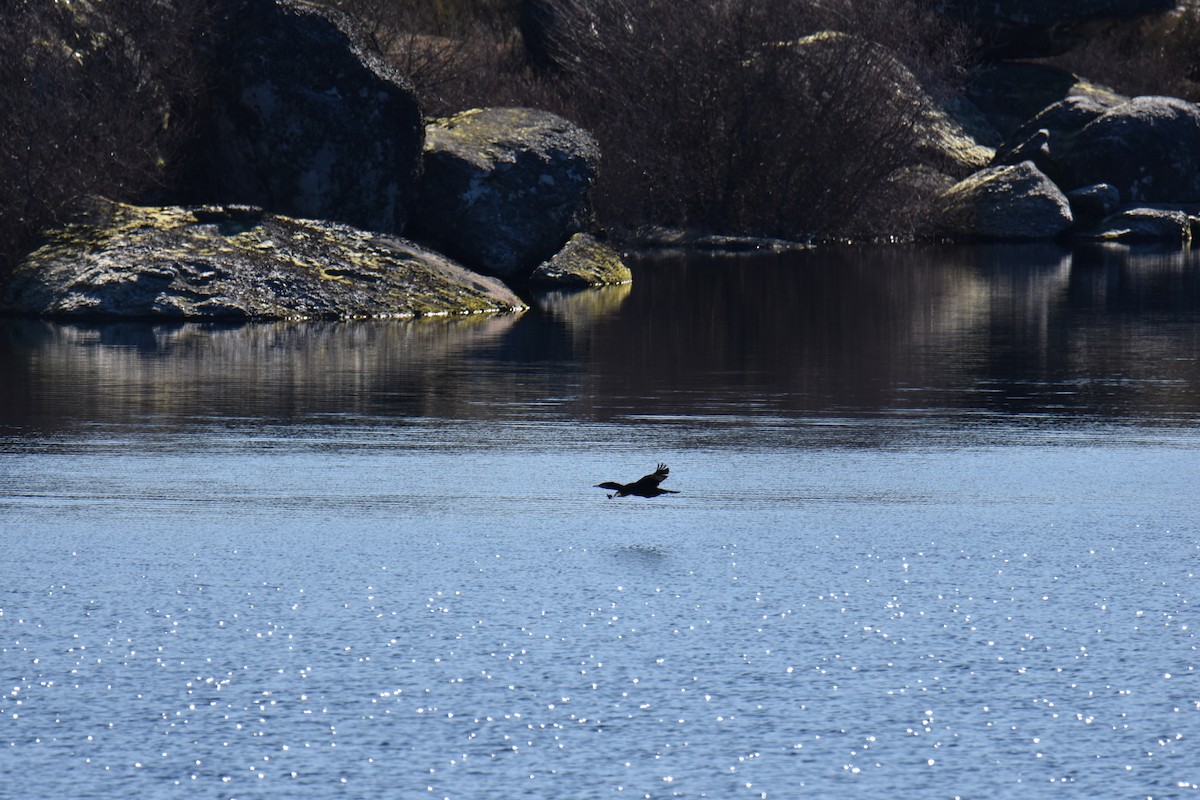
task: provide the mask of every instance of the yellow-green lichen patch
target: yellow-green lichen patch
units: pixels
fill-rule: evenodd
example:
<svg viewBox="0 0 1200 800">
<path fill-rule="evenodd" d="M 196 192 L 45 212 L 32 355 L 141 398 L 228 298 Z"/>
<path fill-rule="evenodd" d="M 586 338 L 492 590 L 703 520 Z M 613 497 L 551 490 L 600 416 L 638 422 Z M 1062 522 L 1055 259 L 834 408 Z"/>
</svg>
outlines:
<svg viewBox="0 0 1200 800">
<path fill-rule="evenodd" d="M 615 250 L 588 234 L 575 234 L 557 254 L 534 270 L 530 280 L 534 283 L 567 286 L 597 286 L 626 283 L 632 280 L 632 273 Z"/>
<path fill-rule="evenodd" d="M 406 317 L 523 310 L 524 304 L 500 281 L 473 273 L 440 255 L 404 240 L 360 231 L 340 224 L 288 218 L 242 207 L 193 209 L 137 207 L 111 203 L 101 214 L 51 234 L 46 245 L 27 258 L 7 285 L 0 303 L 8 310 L 31 314 L 201 318 L 234 317 L 269 319 Z"/>
</svg>

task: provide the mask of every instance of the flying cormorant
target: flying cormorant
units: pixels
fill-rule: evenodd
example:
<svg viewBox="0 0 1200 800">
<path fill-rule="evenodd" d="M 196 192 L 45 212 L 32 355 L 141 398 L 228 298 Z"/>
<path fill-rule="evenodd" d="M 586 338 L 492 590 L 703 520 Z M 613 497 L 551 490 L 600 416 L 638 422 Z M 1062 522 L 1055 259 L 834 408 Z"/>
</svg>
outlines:
<svg viewBox="0 0 1200 800">
<path fill-rule="evenodd" d="M 647 475 L 632 483 L 624 484 L 613 482 L 606 482 L 596 485 L 596 488 L 615 490 L 613 494 L 608 494 L 609 498 L 633 495 L 649 498 L 666 493 L 678 493 L 678 490 L 663 489 L 659 485 L 669 475 L 669 470 L 666 464 L 659 463 L 655 472 Z"/>
</svg>

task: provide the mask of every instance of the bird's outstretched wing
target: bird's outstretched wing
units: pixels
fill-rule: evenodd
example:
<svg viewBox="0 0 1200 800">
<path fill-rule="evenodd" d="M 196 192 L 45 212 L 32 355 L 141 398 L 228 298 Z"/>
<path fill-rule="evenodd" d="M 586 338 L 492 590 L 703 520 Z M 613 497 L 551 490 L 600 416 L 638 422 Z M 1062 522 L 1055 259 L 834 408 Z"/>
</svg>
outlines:
<svg viewBox="0 0 1200 800">
<path fill-rule="evenodd" d="M 637 485 L 655 487 L 668 477 L 669 471 L 667 464 L 659 463 L 657 467 L 656 471 L 643 477 L 637 481 Z"/>
</svg>

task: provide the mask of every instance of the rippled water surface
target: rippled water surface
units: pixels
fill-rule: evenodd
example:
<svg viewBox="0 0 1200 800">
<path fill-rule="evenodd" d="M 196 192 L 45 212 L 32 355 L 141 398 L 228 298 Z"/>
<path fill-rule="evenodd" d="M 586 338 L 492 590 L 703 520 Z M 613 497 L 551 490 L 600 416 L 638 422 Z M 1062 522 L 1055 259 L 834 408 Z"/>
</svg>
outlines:
<svg viewBox="0 0 1200 800">
<path fill-rule="evenodd" d="M 1105 251 L 899 249 L 814 252 L 736 261 L 658 258 L 639 263 L 633 287 L 539 297 L 525 316 L 463 322 L 95 327 L 0 321 L 0 797 L 149 798 L 590 798 L 1177 797 L 1197 794 L 1200 745 L 1200 530 L 1200 262 L 1193 254 Z M 611 499 L 593 483 L 637 478 L 664 461 L 675 496 Z"/>
</svg>

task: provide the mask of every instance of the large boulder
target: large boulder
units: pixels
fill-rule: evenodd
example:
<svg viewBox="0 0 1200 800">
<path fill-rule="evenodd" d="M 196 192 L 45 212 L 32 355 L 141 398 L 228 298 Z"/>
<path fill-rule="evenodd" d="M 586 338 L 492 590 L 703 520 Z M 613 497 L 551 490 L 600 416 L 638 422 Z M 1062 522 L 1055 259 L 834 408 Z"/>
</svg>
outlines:
<svg viewBox="0 0 1200 800">
<path fill-rule="evenodd" d="M 415 199 L 424 131 L 421 110 L 412 83 L 370 48 L 346 16 L 327 7 L 291 0 L 228 0 L 212 60 L 214 65 L 207 118 L 186 197 L 197 202 L 254 204 L 290 216 L 336 220 L 374 231 L 402 232 Z"/>
<path fill-rule="evenodd" d="M 536 266 L 557 252 L 572 235 L 593 226 L 589 192 L 598 175 L 599 147 L 591 135 L 566 119 L 545 111 L 517 108 L 473 109 L 427 125 L 421 197 L 414 215 L 412 234 L 475 269 L 508 279 L 525 280 Z"/>
<path fill-rule="evenodd" d="M 398 318 L 449 314 L 514 311 L 525 307 L 499 280 L 473 273 L 444 257 L 399 238 L 362 231 L 339 223 L 296 219 L 272 214 L 250 206 L 142 207 L 104 203 L 79 222 L 51 233 L 48 243 L 23 260 L 0 294 L 0 310 L 27 315 L 67 317 L 223 319 Z"/>
<path fill-rule="evenodd" d="M 1120 102 L 1105 102 L 1092 97 L 1072 96 L 1051 104 L 1023 125 L 997 150 L 993 165 L 1016 164 L 1029 159 L 1055 180 L 1060 178 L 1058 166 L 1054 158 L 1055 153 L 1065 153 L 1073 148 L 1076 137 L 1088 125 L 1102 116 Z"/>
<path fill-rule="evenodd" d="M 1051 141 L 1050 154 L 1056 170 L 1061 173 L 1060 184 L 1069 189 L 1104 182 L 1116 186 L 1123 202 L 1182 203 L 1200 202 L 1200 105 L 1169 97 L 1137 97 L 1104 112 L 1081 129 L 1066 148 L 1056 148 Z"/>
<path fill-rule="evenodd" d="M 940 4 L 943 11 L 971 26 L 985 52 L 995 57 L 1016 58 L 1032 58 L 1060 54 L 1074 48 L 1087 38 L 1091 27 L 1106 21 L 1174 10 L 1177 0 L 947 0 Z"/>
<path fill-rule="evenodd" d="M 939 234 L 955 239 L 1014 240 L 1046 240 L 1055 238 L 1071 226 L 1072 216 L 1068 200 L 1056 186 L 1029 161 L 1020 164 L 992 167 L 980 171 L 954 185 L 938 198 L 932 209 L 933 224 Z"/>
</svg>

